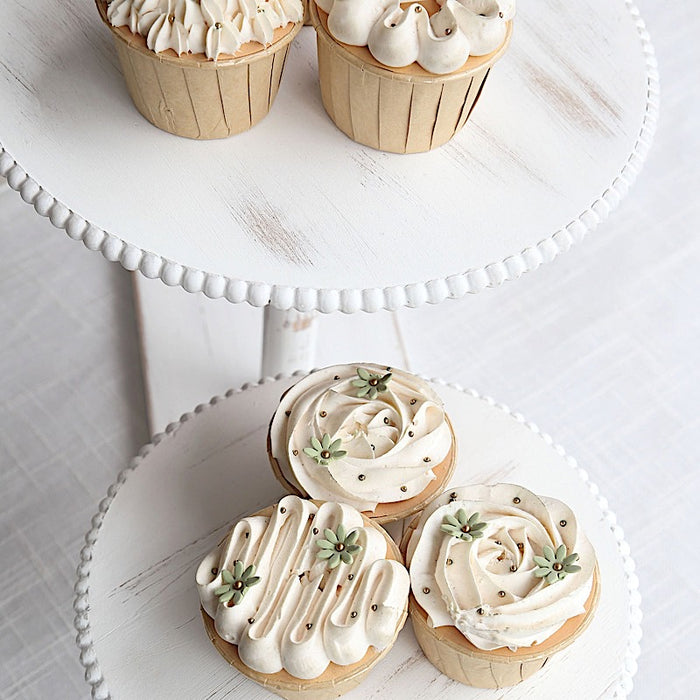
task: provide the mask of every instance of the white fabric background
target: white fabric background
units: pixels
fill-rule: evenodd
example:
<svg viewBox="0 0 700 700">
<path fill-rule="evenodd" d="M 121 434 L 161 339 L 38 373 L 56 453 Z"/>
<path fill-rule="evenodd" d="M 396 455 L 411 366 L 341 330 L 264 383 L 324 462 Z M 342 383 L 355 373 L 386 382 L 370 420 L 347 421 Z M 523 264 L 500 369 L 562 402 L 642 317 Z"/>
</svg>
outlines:
<svg viewBox="0 0 700 700">
<path fill-rule="evenodd" d="M 698 531 L 700 354 L 699 283 L 700 166 L 696 123 L 700 120 L 699 51 L 700 9 L 688 0 L 672 3 L 644 0 L 638 2 L 657 50 L 662 80 L 662 114 L 655 144 L 640 179 L 609 221 L 572 252 L 517 282 L 461 301 L 389 314 L 326 317 L 319 321 L 319 363 L 377 357 L 475 388 L 511 406 L 552 434 L 587 469 L 618 515 L 638 565 L 644 613 L 642 649 L 633 699 L 697 698 L 700 676 L 698 668 L 700 571 L 694 534 Z M 129 274 L 69 241 L 6 189 L 0 191 L 0 699 L 88 698 L 72 630 L 72 584 L 83 536 L 105 490 L 148 436 Z M 230 307 L 231 323 L 254 310 Z M 372 328 L 392 327 L 393 343 Z M 259 338 L 250 337 L 250 356 L 259 353 Z"/>
</svg>

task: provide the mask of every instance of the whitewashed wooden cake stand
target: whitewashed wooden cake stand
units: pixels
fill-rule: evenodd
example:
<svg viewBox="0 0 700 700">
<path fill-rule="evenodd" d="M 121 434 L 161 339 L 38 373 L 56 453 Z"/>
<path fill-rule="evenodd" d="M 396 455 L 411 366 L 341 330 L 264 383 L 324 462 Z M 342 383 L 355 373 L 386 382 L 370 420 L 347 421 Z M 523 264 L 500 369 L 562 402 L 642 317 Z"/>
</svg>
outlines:
<svg viewBox="0 0 700 700">
<path fill-rule="evenodd" d="M 199 561 L 224 535 L 232 522 L 274 502 L 284 493 L 270 470 L 265 448 L 267 425 L 282 393 L 294 380 L 287 378 L 244 388 L 201 406 L 156 437 L 117 479 L 92 522 L 81 557 L 75 598 L 77 640 L 94 700 L 189 700 L 234 697 L 252 700 L 274 697 L 227 664 L 214 649 L 203 628 L 194 576 Z M 358 689 L 345 696 L 348 700 L 401 698 L 497 700 L 567 698 L 582 700 L 626 697 L 631 689 L 641 634 L 637 579 L 624 536 L 606 502 L 584 472 L 552 439 L 519 416 L 471 391 L 444 385 L 438 387 L 456 430 L 460 458 L 452 484 L 507 481 L 523 484 L 537 493 L 558 497 L 572 506 L 595 547 L 601 571 L 601 604 L 589 629 L 572 646 L 558 654 L 533 678 L 506 691 L 468 688 L 442 675 L 424 658 L 408 623 L 393 649 Z"/>
<path fill-rule="evenodd" d="M 452 142 L 432 153 L 404 156 L 378 152 L 347 139 L 324 113 L 317 83 L 314 31 L 306 27 L 291 50 L 280 92 L 270 115 L 251 131 L 223 141 L 201 142 L 172 136 L 153 127 L 138 114 L 127 95 L 110 38 L 91 3 L 80 0 L 3 0 L 0 4 L 0 172 L 30 205 L 77 241 L 132 270 L 206 296 L 282 310 L 371 311 L 440 302 L 512 280 L 565 252 L 608 215 L 633 182 L 646 156 L 656 125 L 658 85 L 655 57 L 644 25 L 632 0 L 542 0 L 520 3 L 511 48 L 493 72 L 470 122 Z M 267 315 L 279 325 L 279 313 Z"/>
</svg>

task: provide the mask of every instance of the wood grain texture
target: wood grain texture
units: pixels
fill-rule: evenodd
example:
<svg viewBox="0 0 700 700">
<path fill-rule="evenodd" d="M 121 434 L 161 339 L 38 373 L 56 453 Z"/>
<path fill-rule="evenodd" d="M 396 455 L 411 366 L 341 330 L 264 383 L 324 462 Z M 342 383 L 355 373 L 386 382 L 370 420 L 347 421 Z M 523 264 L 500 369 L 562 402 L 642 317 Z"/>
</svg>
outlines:
<svg viewBox="0 0 700 700">
<path fill-rule="evenodd" d="M 633 182 L 649 149 L 657 110 L 657 76 L 652 47 L 633 5 L 625 0 L 587 0 L 572 5 L 551 0 L 520 7 L 510 48 L 494 70 L 466 127 L 444 147 L 411 157 L 389 156 L 348 141 L 327 118 L 313 74 L 315 51 L 312 30 L 303 30 L 290 52 L 284 85 L 271 113 L 253 130 L 213 144 L 174 138 L 141 122 L 125 92 L 107 29 L 77 0 L 46 0 L 40 15 L 24 0 L 9 0 L 0 6 L 0 42 L 4 46 L 0 77 L 0 173 L 33 205 L 40 185 L 44 193 L 37 205 L 55 224 L 122 265 L 194 291 L 204 290 L 234 302 L 302 308 L 307 299 L 321 311 L 376 311 L 460 297 L 511 280 L 566 251 L 608 215 Z M 251 203 L 260 204 L 290 237 L 283 250 L 262 243 L 250 220 Z M 440 245 L 425 249 L 426 232 L 440 231 Z M 311 195 L 300 199 L 297 175 L 307 162 L 304 191 Z M 341 94 L 333 96 L 341 111 L 349 106 Z M 48 120 L 41 104 L 53 106 Z M 59 57 L 48 64 L 42 55 Z"/>
<path fill-rule="evenodd" d="M 265 697 L 265 690 L 229 670 L 212 648 L 202 628 L 193 576 L 199 560 L 223 537 L 231 522 L 278 499 L 281 490 L 265 462 L 264 445 L 268 419 L 281 393 L 293 380 L 266 383 L 198 408 L 155 440 L 122 476 L 103 504 L 85 555 L 75 606 L 87 640 L 91 640 L 89 660 L 101 674 L 94 683 L 119 698 L 222 697 L 235 692 L 253 700 Z M 618 551 L 619 535 L 609 527 L 615 516 L 602 511 L 578 474 L 574 461 L 564 451 L 518 417 L 471 393 L 439 386 L 462 449 L 471 457 L 459 465 L 453 482 L 512 480 L 524 483 L 535 491 L 563 499 L 575 509 L 597 552 L 602 582 L 600 608 L 588 631 L 572 646 L 564 650 L 538 674 L 537 692 L 546 694 L 565 685 L 573 669 L 593 664 L 598 672 L 579 691 L 581 700 L 608 697 L 612 688 L 624 695 L 628 674 L 625 663 L 634 623 L 626 556 Z M 348 697 L 393 697 L 431 687 L 432 696 L 486 700 L 529 697 L 531 688 L 527 683 L 501 691 L 466 689 L 439 673 L 422 655 L 411 633 L 403 632 L 390 652 L 358 690 L 349 692 Z"/>
</svg>

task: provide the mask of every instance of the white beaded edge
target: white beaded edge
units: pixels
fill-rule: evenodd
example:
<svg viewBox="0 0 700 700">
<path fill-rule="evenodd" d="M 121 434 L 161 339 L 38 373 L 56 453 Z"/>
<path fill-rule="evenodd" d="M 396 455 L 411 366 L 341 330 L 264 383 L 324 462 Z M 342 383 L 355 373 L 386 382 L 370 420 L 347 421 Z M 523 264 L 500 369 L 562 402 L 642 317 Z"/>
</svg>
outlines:
<svg viewBox="0 0 700 700">
<path fill-rule="evenodd" d="M 107 260 L 120 263 L 127 270 L 140 272 L 148 278 L 159 278 L 169 286 L 179 286 L 191 293 L 201 292 L 211 298 L 224 298 L 233 303 L 246 302 L 256 307 L 271 305 L 280 309 L 295 309 L 302 312 L 319 311 L 323 313 L 392 310 L 460 298 L 513 280 L 566 252 L 605 219 L 618 204 L 638 175 L 650 149 L 657 124 L 659 105 L 659 78 L 654 49 L 645 25 L 633 0 L 624 0 L 640 36 L 647 69 L 647 100 L 642 124 L 631 155 L 608 189 L 572 222 L 535 245 L 503 260 L 440 279 L 382 288 L 360 289 L 320 289 L 279 285 L 230 278 L 188 267 L 132 245 L 94 225 L 56 199 L 31 178 L 0 144 L 0 176 L 6 177 L 10 186 L 42 216 L 47 217 L 55 227 L 65 230 L 70 238 L 82 242 L 88 249 L 101 252 Z"/>
<path fill-rule="evenodd" d="M 223 397 L 215 396 L 206 404 L 200 404 L 191 412 L 183 414 L 179 421 L 169 424 L 164 431 L 153 436 L 151 443 L 144 446 L 108 489 L 106 497 L 99 503 L 98 511 L 91 520 L 92 527 L 85 536 L 85 544 L 80 552 L 80 563 L 77 568 L 77 580 L 74 587 L 74 626 L 77 632 L 76 643 L 80 651 L 80 661 L 85 669 L 85 679 L 90 686 L 93 700 L 111 700 L 110 692 L 100 670 L 92 639 L 89 618 L 89 581 L 93 548 L 106 513 L 123 483 L 155 446 L 176 433 L 181 426 L 198 415 L 232 396 L 265 384 L 288 378 L 290 375 L 281 374 L 274 377 L 266 377 L 255 383 L 246 383 L 241 388 L 228 390 Z M 508 415 L 539 436 L 561 456 L 587 486 L 598 505 L 615 538 L 621 556 L 629 594 L 629 611 L 630 625 L 628 642 L 621 674 L 617 684 L 611 687 L 610 700 L 620 700 L 627 697 L 633 689 L 633 677 L 637 670 L 637 659 L 640 654 L 641 627 L 642 613 L 638 579 L 628 543 L 614 513 L 609 509 L 607 499 L 600 495 L 598 487 L 589 480 L 587 472 L 548 434 L 543 432 L 533 423 L 527 422 L 521 414 L 511 411 L 506 405 L 498 403 L 490 397 L 480 395 L 477 391 L 437 378 L 421 377 L 435 384 L 456 390 L 483 401 Z M 305 375 L 304 371 L 297 371 L 291 377 Z"/>
</svg>

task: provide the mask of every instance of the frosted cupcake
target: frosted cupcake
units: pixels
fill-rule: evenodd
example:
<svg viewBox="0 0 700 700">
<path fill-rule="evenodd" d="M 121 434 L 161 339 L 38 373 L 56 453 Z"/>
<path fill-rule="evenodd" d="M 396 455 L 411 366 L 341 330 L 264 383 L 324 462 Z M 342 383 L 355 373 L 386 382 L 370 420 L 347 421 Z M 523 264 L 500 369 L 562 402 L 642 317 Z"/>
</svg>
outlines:
<svg viewBox="0 0 700 700">
<path fill-rule="evenodd" d="M 409 373 L 389 367 L 365 363 L 333 366 L 316 371 L 305 377 L 284 394 L 270 424 L 268 446 L 271 464 L 278 479 L 287 489 L 301 496 L 347 503 L 380 522 L 390 522 L 415 513 L 442 491 L 454 470 L 456 455 L 455 436 L 441 400 L 429 383 Z"/>
<path fill-rule="evenodd" d="M 391 0 L 310 0 L 311 19 L 317 32 L 320 83 L 323 103 L 327 112 L 338 128 L 355 141 L 381 150 L 402 153 L 427 151 L 445 143 L 464 126 L 480 96 L 489 71 L 506 50 L 511 34 L 516 0 L 423 0 L 409 4 Z"/>
<path fill-rule="evenodd" d="M 96 0 L 102 18 L 112 32 L 128 90 L 137 109 L 155 126 L 177 135 L 200 139 L 222 138 L 247 130 L 267 114 L 277 94 L 289 45 L 303 24 L 304 9 L 301 0 Z"/>
<path fill-rule="evenodd" d="M 415 634 L 426 656 L 438 669 L 455 680 L 477 687 L 500 688 L 517 684 L 539 670 L 553 654 L 569 645 L 584 631 L 593 616 L 599 596 L 598 572 L 595 554 L 570 508 L 558 500 L 538 496 L 519 485 L 501 484 L 455 488 L 432 502 L 412 523 L 403 541 L 410 573 L 412 594 L 409 606 Z"/>
<path fill-rule="evenodd" d="M 224 541 L 201 562 L 196 577 L 206 630 L 216 649 L 238 670 L 284 698 L 333 699 L 357 686 L 375 664 L 388 652 L 406 619 L 409 587 L 408 573 L 402 564 L 400 552 L 387 533 L 349 506 L 333 503 L 318 504 L 289 495 L 278 504 L 236 523 Z"/>
</svg>

